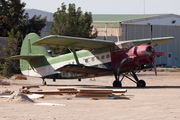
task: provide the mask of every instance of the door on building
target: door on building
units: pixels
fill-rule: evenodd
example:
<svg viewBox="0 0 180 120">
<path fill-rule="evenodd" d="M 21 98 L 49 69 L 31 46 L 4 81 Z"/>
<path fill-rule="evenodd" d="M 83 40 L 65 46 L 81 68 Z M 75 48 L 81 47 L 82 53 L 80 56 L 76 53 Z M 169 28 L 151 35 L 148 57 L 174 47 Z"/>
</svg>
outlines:
<svg viewBox="0 0 180 120">
<path fill-rule="evenodd" d="M 167 57 L 167 66 L 172 66 L 172 52 L 168 52 Z"/>
</svg>

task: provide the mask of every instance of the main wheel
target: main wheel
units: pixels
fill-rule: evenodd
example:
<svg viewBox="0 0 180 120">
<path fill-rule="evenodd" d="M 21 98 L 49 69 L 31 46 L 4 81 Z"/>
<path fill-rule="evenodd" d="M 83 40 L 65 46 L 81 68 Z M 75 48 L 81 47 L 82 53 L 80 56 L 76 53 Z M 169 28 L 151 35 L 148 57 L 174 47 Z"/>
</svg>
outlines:
<svg viewBox="0 0 180 120">
<path fill-rule="evenodd" d="M 139 80 L 137 83 L 137 87 L 145 87 L 146 86 L 146 82 L 143 80 Z"/>
<path fill-rule="evenodd" d="M 115 80 L 113 83 L 113 87 L 122 87 L 122 85 L 120 81 Z"/>
<path fill-rule="evenodd" d="M 44 85 L 46 85 L 46 81 L 43 80 L 42 83 Z"/>
</svg>

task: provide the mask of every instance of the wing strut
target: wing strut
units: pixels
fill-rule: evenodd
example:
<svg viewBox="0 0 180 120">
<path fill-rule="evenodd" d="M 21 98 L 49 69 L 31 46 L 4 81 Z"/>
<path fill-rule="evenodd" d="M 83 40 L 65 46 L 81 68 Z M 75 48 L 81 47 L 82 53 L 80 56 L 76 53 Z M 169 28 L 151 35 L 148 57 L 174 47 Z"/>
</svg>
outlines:
<svg viewBox="0 0 180 120">
<path fill-rule="evenodd" d="M 77 65 L 80 65 L 76 52 L 73 45 L 71 45 L 71 46 L 75 60 L 76 60 Z"/>
</svg>

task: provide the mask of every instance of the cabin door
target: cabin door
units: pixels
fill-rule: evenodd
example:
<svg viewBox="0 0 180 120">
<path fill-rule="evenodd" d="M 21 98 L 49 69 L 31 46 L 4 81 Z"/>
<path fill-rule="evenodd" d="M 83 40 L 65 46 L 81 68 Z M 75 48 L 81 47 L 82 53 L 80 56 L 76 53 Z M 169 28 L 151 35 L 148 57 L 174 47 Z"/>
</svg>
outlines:
<svg viewBox="0 0 180 120">
<path fill-rule="evenodd" d="M 121 45 L 113 45 L 115 46 L 111 47 L 111 61 L 112 67 L 113 69 L 117 67 L 124 57 L 124 50 Z"/>
</svg>

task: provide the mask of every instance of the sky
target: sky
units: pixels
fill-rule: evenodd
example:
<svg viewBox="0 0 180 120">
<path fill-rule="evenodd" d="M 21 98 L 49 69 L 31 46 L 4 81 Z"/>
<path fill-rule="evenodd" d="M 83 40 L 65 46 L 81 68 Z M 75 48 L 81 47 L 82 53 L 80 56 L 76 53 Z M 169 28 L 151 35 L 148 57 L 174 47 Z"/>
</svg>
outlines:
<svg viewBox="0 0 180 120">
<path fill-rule="evenodd" d="M 57 11 L 57 8 L 60 8 L 63 1 L 67 7 L 69 3 L 75 3 L 76 7 L 76 8 L 81 7 L 81 10 L 84 12 L 92 12 L 92 14 L 166 14 L 171 13 L 180 15 L 180 0 L 21 0 L 21 2 L 25 2 L 26 4 L 25 8 L 36 9 L 54 13 L 55 12 Z"/>
</svg>

